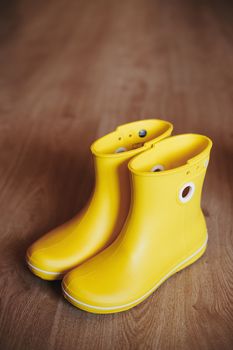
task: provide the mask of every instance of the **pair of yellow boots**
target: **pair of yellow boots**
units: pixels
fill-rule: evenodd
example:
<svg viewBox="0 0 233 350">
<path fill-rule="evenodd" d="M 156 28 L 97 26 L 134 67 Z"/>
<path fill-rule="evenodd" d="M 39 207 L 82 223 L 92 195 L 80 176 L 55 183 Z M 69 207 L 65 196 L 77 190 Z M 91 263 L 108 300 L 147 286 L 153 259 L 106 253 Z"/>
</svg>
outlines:
<svg viewBox="0 0 233 350">
<path fill-rule="evenodd" d="M 208 137 L 195 134 L 186 134 L 170 137 L 173 127 L 169 122 L 153 119 L 137 121 L 120 126 L 113 132 L 99 139 L 92 144 L 91 149 L 94 158 L 96 182 L 92 197 L 83 210 L 73 219 L 45 235 L 29 247 L 26 258 L 28 266 L 35 275 L 47 280 L 63 279 L 62 287 L 65 298 L 78 308 L 95 313 L 111 313 L 123 311 L 132 308 L 144 300 L 169 277 L 197 260 L 205 251 L 207 244 L 207 232 L 205 220 L 200 205 L 203 182 L 208 164 L 212 142 Z"/>
</svg>

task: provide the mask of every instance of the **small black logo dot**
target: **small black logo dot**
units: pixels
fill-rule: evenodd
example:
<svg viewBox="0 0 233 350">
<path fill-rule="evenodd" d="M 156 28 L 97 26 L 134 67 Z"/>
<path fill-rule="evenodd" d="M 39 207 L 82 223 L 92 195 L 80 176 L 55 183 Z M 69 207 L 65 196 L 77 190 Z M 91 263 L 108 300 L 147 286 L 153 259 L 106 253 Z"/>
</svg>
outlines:
<svg viewBox="0 0 233 350">
<path fill-rule="evenodd" d="M 143 129 L 139 131 L 139 137 L 145 137 L 147 135 L 147 131 L 144 129 Z"/>
</svg>

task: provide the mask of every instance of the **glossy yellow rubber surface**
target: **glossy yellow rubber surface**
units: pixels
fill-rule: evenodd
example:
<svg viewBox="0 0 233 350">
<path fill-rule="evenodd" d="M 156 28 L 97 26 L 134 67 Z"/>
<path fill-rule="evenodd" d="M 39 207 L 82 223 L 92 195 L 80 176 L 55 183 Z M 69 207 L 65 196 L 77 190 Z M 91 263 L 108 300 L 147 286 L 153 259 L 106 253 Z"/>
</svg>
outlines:
<svg viewBox="0 0 233 350">
<path fill-rule="evenodd" d="M 163 282 L 170 276 L 194 262 L 204 253 L 207 243 L 207 232 L 205 220 L 200 205 L 202 188 L 212 144 L 211 140 L 205 136 L 192 134 L 186 134 L 168 138 L 156 144 L 150 149 L 133 158 L 129 163 L 129 167 L 132 177 L 132 200 L 129 215 L 119 236 L 112 245 L 85 263 L 66 274 L 63 280 L 63 288 L 64 296 L 74 305 L 84 310 L 95 313 L 110 313 L 123 311 L 129 309 L 143 301 Z"/>
<path fill-rule="evenodd" d="M 113 132 L 99 139 L 92 144 L 91 149 L 94 159 L 96 180 L 94 190 L 91 198 L 84 209 L 73 219 L 45 235 L 30 246 L 27 252 L 27 263 L 32 272 L 41 278 L 50 280 L 62 278 L 65 272 L 78 265 L 97 253 L 113 242 L 123 225 L 128 213 L 130 201 L 130 194 L 129 175 L 127 167 L 129 161 L 132 157 L 141 152 L 148 149 L 155 143 L 171 134 L 172 130 L 172 125 L 165 121 L 153 119 L 149 119 L 130 123 L 120 126 Z"/>
</svg>

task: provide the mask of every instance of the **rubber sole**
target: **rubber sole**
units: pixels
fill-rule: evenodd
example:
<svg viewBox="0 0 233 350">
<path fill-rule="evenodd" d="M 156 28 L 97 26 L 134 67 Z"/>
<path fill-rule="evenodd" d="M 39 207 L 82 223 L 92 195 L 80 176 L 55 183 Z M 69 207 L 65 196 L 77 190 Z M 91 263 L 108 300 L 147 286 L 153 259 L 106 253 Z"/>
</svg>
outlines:
<svg viewBox="0 0 233 350">
<path fill-rule="evenodd" d="M 158 282 L 154 285 L 152 289 L 151 289 L 141 297 L 132 302 L 123 305 L 117 306 L 104 307 L 91 305 L 83 302 L 75 298 L 67 292 L 66 288 L 62 283 L 62 289 L 64 297 L 73 305 L 85 311 L 98 314 L 104 314 L 115 313 L 125 311 L 137 305 L 143 301 L 148 297 L 164 282 L 170 277 L 176 273 L 187 267 L 192 264 L 196 261 L 203 255 L 205 251 L 207 246 L 208 237 L 207 235 L 207 239 L 201 247 L 188 257 L 178 264 Z"/>
<path fill-rule="evenodd" d="M 48 271 L 41 269 L 35 266 L 30 262 L 27 259 L 26 262 L 31 272 L 32 270 L 33 274 L 45 280 L 58 280 L 63 278 L 64 277 L 64 273 Z"/>
</svg>

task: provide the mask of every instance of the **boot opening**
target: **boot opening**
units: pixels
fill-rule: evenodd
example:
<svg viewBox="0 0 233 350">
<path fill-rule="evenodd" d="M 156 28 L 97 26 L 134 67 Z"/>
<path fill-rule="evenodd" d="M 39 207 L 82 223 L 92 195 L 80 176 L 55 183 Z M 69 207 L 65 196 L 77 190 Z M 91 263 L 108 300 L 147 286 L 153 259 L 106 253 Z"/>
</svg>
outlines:
<svg viewBox="0 0 233 350">
<path fill-rule="evenodd" d="M 133 159 L 130 163 L 130 167 L 132 171 L 141 172 L 157 172 L 167 170 L 172 170 L 180 167 L 185 165 L 195 158 L 199 159 L 201 154 L 202 153 L 209 150 L 211 147 L 211 141 L 206 137 L 201 135 L 189 134 L 185 134 L 167 138 L 159 142 L 150 150 L 144 152 Z M 203 161 L 198 165 L 198 169 L 207 168 L 208 163 L 204 154 L 203 157 Z"/>
<path fill-rule="evenodd" d="M 119 127 L 113 132 L 99 139 L 93 143 L 92 148 L 92 152 L 104 155 L 108 155 L 130 151 L 143 147 L 145 143 L 161 137 L 171 129 L 171 124 L 162 120 L 150 119 L 146 120 L 142 120 L 123 125 Z"/>
</svg>

